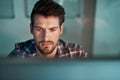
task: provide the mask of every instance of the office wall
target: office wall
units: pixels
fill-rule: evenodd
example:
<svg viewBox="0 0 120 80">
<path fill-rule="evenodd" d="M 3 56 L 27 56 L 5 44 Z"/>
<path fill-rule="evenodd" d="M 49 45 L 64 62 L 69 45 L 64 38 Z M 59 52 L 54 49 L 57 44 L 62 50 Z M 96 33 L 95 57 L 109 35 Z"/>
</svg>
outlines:
<svg viewBox="0 0 120 80">
<path fill-rule="evenodd" d="M 113 55 L 113 57 L 120 56 L 120 34 L 119 36 L 120 32 L 120 1 L 118 0 L 97 0 L 96 7 L 95 25 L 94 30 L 94 49 L 93 47 L 94 56 L 108 56 L 112 57 Z"/>
</svg>

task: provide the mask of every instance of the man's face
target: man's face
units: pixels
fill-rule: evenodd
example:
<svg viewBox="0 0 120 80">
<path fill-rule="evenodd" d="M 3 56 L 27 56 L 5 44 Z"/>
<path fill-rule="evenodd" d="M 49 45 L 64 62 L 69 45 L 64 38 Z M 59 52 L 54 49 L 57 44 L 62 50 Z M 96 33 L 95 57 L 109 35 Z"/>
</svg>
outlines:
<svg viewBox="0 0 120 80">
<path fill-rule="evenodd" d="M 35 15 L 34 18 L 34 22 L 33 27 L 31 24 L 31 33 L 32 33 L 35 40 L 36 46 L 37 49 L 44 55 L 51 54 L 55 49 L 57 45 L 59 37 L 63 30 L 63 25 L 60 26 L 59 23 L 59 18 L 54 16 L 50 16 L 46 17 L 39 15 Z"/>
</svg>

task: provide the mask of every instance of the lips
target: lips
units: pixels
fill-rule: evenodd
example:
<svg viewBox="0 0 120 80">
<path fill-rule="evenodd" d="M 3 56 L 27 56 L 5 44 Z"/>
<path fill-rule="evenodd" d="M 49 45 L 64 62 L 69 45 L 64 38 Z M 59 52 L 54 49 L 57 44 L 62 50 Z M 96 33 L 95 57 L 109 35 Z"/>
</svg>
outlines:
<svg viewBox="0 0 120 80">
<path fill-rule="evenodd" d="M 49 42 L 44 42 L 40 44 L 43 46 L 46 45 L 51 45 L 53 43 Z"/>
</svg>

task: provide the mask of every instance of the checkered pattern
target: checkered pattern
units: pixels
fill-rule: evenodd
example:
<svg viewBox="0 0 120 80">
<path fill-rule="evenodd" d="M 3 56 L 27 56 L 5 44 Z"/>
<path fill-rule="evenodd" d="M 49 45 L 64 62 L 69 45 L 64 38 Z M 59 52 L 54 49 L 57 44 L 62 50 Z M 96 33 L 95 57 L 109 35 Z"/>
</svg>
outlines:
<svg viewBox="0 0 120 80">
<path fill-rule="evenodd" d="M 87 53 L 83 50 L 81 46 L 77 44 L 64 42 L 63 40 L 59 40 L 58 42 L 58 46 L 56 47 L 58 47 L 56 55 L 56 58 L 82 58 L 82 59 L 87 57 Z M 36 57 L 36 54 L 35 43 L 34 39 L 32 39 L 25 42 L 22 42 L 15 44 L 15 48 L 9 55 L 9 57 L 20 57 L 24 58 L 29 57 Z"/>
</svg>

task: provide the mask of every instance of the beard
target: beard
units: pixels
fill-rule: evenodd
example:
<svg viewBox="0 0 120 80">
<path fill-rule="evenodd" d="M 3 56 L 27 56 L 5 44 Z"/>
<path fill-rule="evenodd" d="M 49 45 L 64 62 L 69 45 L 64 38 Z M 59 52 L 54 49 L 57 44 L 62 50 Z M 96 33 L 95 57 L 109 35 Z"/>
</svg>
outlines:
<svg viewBox="0 0 120 80">
<path fill-rule="evenodd" d="M 37 43 L 36 46 L 39 51 L 42 55 L 47 55 L 52 53 L 55 49 L 57 45 L 57 42 L 54 46 L 54 43 L 51 41 L 41 41 Z"/>
</svg>

